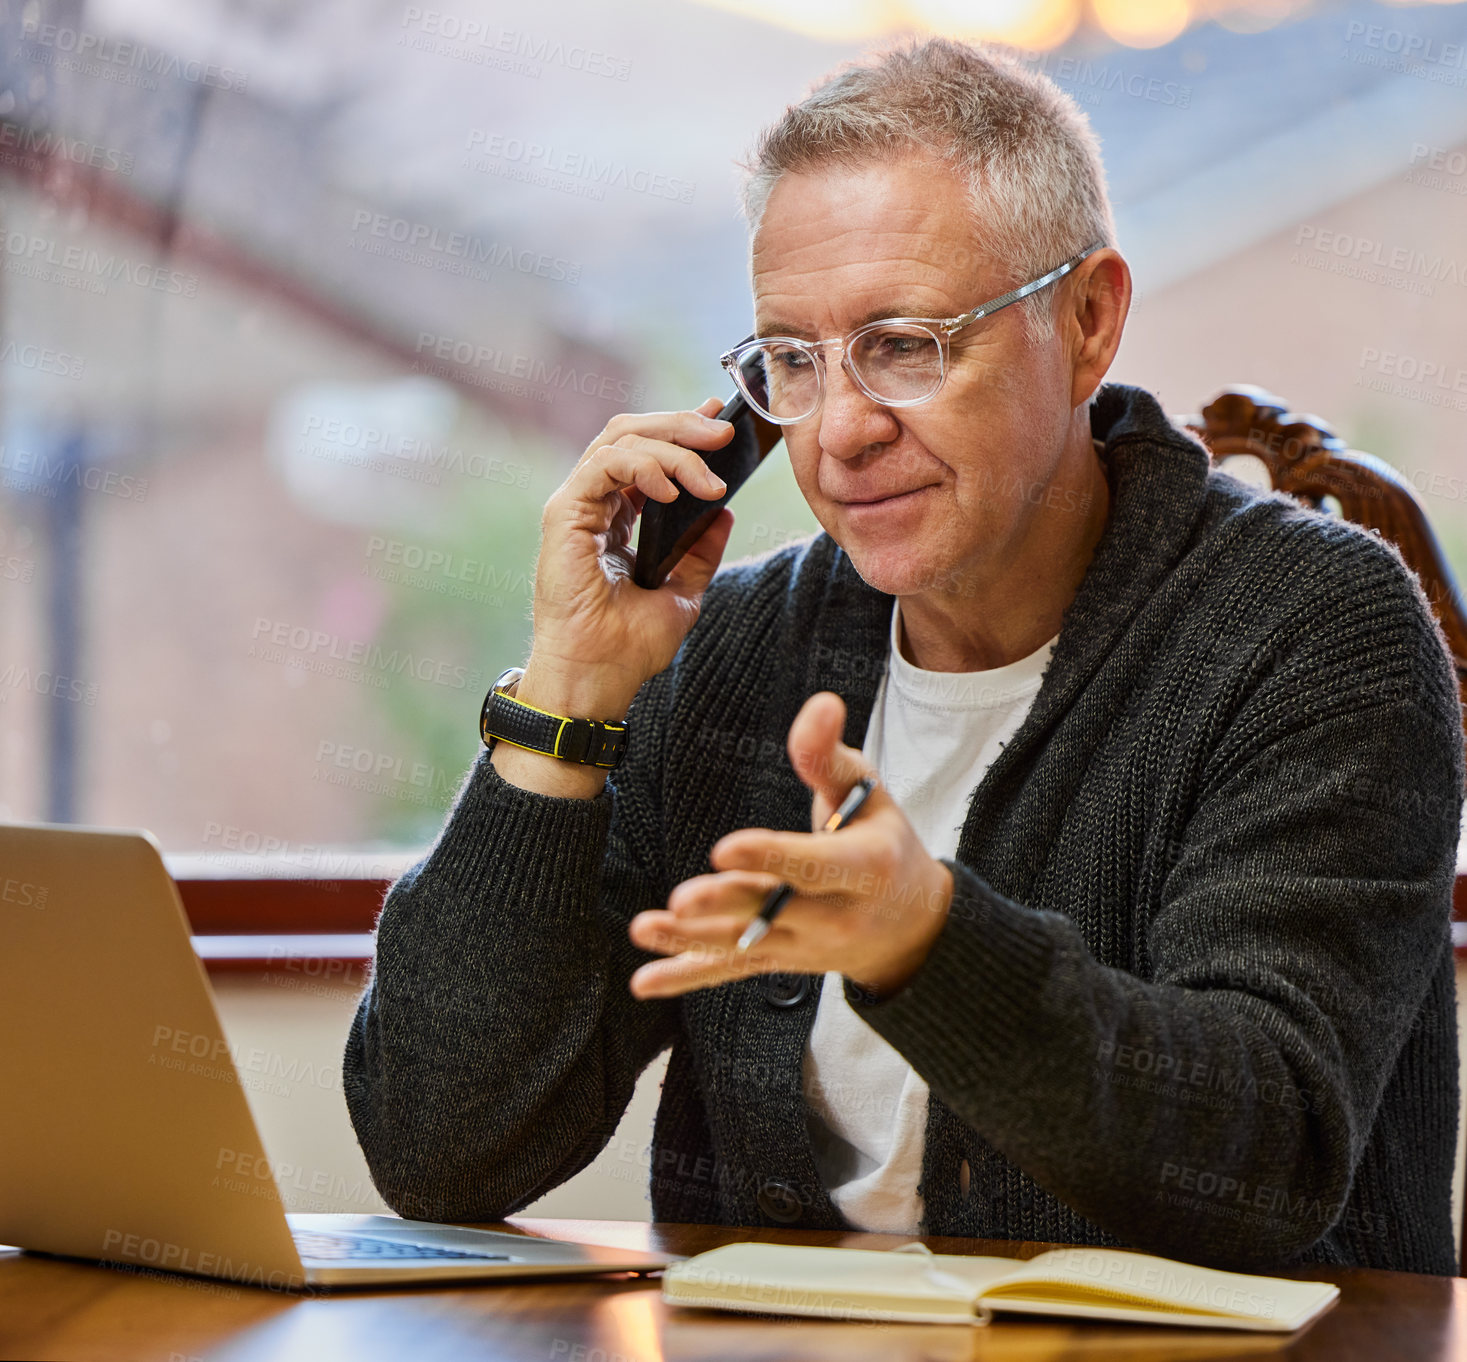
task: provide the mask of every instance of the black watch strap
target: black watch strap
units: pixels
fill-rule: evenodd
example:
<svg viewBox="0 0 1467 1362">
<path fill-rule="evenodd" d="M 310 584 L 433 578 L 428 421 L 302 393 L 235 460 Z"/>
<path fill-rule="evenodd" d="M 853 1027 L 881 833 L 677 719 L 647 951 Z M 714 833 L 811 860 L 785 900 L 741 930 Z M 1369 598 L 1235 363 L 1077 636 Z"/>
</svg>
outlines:
<svg viewBox="0 0 1467 1362">
<path fill-rule="evenodd" d="M 523 673 L 520 668 L 512 668 L 502 674 L 486 696 L 480 719 L 481 739 L 491 752 L 497 740 L 560 759 L 607 769 L 615 768 L 624 757 L 628 732 L 626 723 L 560 716 L 523 703 L 511 695 Z"/>
</svg>

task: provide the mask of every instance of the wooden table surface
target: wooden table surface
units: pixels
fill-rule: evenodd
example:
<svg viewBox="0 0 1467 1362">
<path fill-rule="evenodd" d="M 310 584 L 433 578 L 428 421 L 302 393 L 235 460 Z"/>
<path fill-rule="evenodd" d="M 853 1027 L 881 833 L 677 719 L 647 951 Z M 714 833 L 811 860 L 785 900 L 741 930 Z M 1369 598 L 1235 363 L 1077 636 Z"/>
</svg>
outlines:
<svg viewBox="0 0 1467 1362">
<path fill-rule="evenodd" d="M 1292 1275 L 1330 1280 L 1342 1287 L 1339 1302 L 1311 1326 L 1295 1336 L 1154 1326 L 1009 1320 L 982 1327 L 776 1319 L 663 1305 L 657 1279 L 611 1278 L 342 1292 L 305 1298 L 212 1281 L 45 1259 L 0 1251 L 0 1357 L 75 1362 L 217 1362 L 345 1362 L 532 1359 L 536 1362 L 660 1362 L 664 1359 L 877 1362 L 974 1359 L 1224 1359 L 1269 1355 L 1294 1359 L 1467 1359 L 1467 1280 L 1355 1269 L 1317 1269 Z M 488 1228 L 688 1255 L 740 1239 L 889 1248 L 902 1236 L 523 1218 Z M 1050 1245 L 927 1237 L 932 1250 L 1031 1257 Z"/>
</svg>

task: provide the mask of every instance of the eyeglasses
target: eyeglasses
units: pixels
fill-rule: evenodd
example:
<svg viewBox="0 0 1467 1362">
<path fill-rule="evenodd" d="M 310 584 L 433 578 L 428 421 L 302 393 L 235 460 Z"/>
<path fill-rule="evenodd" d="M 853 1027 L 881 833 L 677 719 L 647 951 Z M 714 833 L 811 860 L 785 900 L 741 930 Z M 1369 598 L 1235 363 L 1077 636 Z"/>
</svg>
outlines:
<svg viewBox="0 0 1467 1362">
<path fill-rule="evenodd" d="M 825 381 L 824 346 L 841 345 L 841 366 L 861 391 L 874 401 L 888 407 L 911 407 L 930 401 L 942 387 L 949 369 L 949 338 L 969 325 L 1015 303 L 1068 273 L 1103 244 L 1098 242 L 1046 274 L 965 313 L 946 320 L 914 318 L 883 319 L 861 326 L 845 337 L 814 342 L 787 336 L 749 337 L 719 357 L 748 402 L 769 421 L 781 425 L 791 425 L 814 415 L 823 401 Z"/>
</svg>

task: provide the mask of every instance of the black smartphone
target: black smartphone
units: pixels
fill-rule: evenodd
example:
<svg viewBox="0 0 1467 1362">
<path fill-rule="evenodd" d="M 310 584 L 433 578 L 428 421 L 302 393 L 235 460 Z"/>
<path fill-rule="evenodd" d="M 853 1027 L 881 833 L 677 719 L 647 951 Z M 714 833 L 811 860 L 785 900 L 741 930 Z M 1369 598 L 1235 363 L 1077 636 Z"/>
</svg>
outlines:
<svg viewBox="0 0 1467 1362">
<path fill-rule="evenodd" d="M 697 451 L 716 475 L 726 483 L 726 491 L 719 499 L 705 499 L 681 487 L 674 502 L 662 502 L 647 498 L 641 514 L 633 574 L 634 583 L 648 590 L 660 587 L 683 556 L 703 534 L 726 502 L 733 496 L 783 436 L 782 427 L 763 418 L 748 405 L 742 394 L 737 391 L 718 414 L 718 418 L 734 423 L 734 436 L 721 449 Z"/>
</svg>

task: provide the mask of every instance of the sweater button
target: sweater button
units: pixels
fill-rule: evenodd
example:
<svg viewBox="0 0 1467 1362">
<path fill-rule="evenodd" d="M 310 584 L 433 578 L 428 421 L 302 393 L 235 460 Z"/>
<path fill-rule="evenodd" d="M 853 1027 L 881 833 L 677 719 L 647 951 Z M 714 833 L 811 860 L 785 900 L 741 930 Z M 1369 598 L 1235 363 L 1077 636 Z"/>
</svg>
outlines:
<svg viewBox="0 0 1467 1362">
<path fill-rule="evenodd" d="M 959 1170 L 959 1186 L 961 1195 L 965 1198 L 969 1195 L 971 1183 L 971 1169 L 968 1161 L 965 1157 L 961 1162 Z"/>
<path fill-rule="evenodd" d="M 762 986 L 765 999 L 770 1005 L 780 1007 L 793 1007 L 804 1001 L 810 992 L 810 980 L 808 975 L 783 973 L 764 974 Z"/>
<path fill-rule="evenodd" d="M 787 1225 L 798 1219 L 801 1213 L 801 1204 L 795 1190 L 786 1183 L 771 1179 L 765 1182 L 758 1191 L 756 1198 L 759 1209 L 765 1216 Z"/>
</svg>

